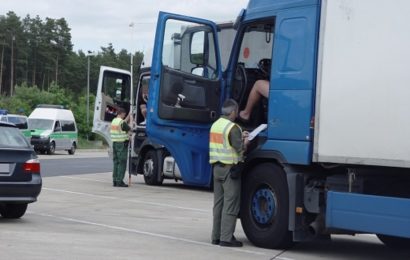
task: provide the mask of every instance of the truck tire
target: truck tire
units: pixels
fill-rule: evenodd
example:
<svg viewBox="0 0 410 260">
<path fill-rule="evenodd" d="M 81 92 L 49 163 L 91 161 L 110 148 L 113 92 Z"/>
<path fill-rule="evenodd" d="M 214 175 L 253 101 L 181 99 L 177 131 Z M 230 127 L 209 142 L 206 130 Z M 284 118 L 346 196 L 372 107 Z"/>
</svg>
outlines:
<svg viewBox="0 0 410 260">
<path fill-rule="evenodd" d="M 143 168 L 144 180 L 147 185 L 161 185 L 163 181 L 163 177 L 158 177 L 161 173 L 159 167 L 159 160 L 162 160 L 162 157 L 160 151 L 153 150 L 149 150 L 145 155 L 144 157 L 143 164 Z"/>
<path fill-rule="evenodd" d="M 410 239 L 408 238 L 397 237 L 386 235 L 377 234 L 377 236 L 381 242 L 382 242 L 388 247 L 395 249 L 406 249 L 410 247 Z"/>
<path fill-rule="evenodd" d="M 271 163 L 263 163 L 255 167 L 244 177 L 242 188 L 243 188 L 241 210 L 240 214 L 242 226 L 247 237 L 254 245 L 261 247 L 279 249 L 288 248 L 293 244 L 292 239 L 292 234 L 288 229 L 289 204 L 288 187 L 285 172 L 278 165 Z"/>
<path fill-rule="evenodd" d="M 1 214 L 3 218 L 12 219 L 16 219 L 21 217 L 25 214 L 27 207 L 27 203 L 22 203 L 24 204 L 5 204 L 1 206 L 0 207 L 0 214 Z"/>
<path fill-rule="evenodd" d="M 55 153 L 55 143 L 56 142 L 52 141 L 49 146 L 48 150 L 47 151 L 48 154 L 51 155 Z"/>
</svg>

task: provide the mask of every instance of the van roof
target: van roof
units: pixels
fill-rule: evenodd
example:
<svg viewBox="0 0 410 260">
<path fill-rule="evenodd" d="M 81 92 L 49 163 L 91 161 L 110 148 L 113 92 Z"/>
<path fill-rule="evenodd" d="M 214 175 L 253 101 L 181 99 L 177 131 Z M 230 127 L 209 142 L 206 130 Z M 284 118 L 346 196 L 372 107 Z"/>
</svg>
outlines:
<svg viewBox="0 0 410 260">
<path fill-rule="evenodd" d="M 47 104 L 40 104 L 35 107 L 37 108 L 50 108 L 61 109 L 65 109 L 63 105 L 59 105 Z"/>
<path fill-rule="evenodd" d="M 33 110 L 33 112 L 29 115 L 29 119 L 43 119 L 62 120 L 66 120 L 75 121 L 72 111 L 70 110 L 58 108 L 37 108 Z"/>
</svg>

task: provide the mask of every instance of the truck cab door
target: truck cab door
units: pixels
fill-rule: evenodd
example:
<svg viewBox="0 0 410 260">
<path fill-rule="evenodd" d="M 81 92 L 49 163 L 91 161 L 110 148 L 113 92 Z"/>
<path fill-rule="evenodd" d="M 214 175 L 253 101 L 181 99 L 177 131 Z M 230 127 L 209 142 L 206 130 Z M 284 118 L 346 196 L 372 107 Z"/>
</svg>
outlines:
<svg viewBox="0 0 410 260">
<path fill-rule="evenodd" d="M 104 66 L 100 66 L 100 71 L 97 89 L 94 112 L 92 132 L 96 133 L 102 136 L 111 147 L 110 128 L 111 122 L 117 115 L 117 109 L 120 107 L 124 108 L 128 112 L 130 111 L 131 89 L 131 73 L 128 71 Z"/>
<path fill-rule="evenodd" d="M 221 103 L 223 99 L 221 66 L 217 35 L 217 26 L 212 22 L 206 20 L 160 12 L 157 27 L 151 72 L 150 89 L 148 103 L 147 134 L 154 142 L 165 146 L 175 159 L 181 171 L 182 178 L 185 184 L 204 186 L 210 185 L 211 175 L 211 168 L 209 162 L 209 130 L 211 125 L 219 116 Z"/>
</svg>

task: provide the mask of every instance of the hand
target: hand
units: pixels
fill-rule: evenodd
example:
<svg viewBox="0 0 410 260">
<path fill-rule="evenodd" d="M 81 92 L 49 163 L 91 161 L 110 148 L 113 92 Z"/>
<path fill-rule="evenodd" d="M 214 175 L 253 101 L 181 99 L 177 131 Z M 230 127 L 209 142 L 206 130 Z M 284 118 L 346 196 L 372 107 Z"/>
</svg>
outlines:
<svg viewBox="0 0 410 260">
<path fill-rule="evenodd" d="M 143 94 L 142 97 L 146 104 L 148 101 L 148 94 Z"/>
<path fill-rule="evenodd" d="M 247 131 L 243 131 L 242 134 L 242 139 L 244 143 L 244 144 L 246 147 L 249 143 L 249 138 L 248 140 L 249 136 L 249 132 Z"/>
</svg>

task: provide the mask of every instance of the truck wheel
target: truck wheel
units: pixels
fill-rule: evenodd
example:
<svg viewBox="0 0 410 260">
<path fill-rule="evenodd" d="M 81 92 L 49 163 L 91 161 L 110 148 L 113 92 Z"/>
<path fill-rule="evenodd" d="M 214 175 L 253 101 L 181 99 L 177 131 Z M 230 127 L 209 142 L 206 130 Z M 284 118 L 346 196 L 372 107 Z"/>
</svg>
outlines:
<svg viewBox="0 0 410 260">
<path fill-rule="evenodd" d="M 27 207 L 27 203 L 22 203 L 24 204 L 7 204 L 0 206 L 0 214 L 1 214 L 3 218 L 14 219 L 20 218 L 21 217 L 25 214 Z"/>
<path fill-rule="evenodd" d="M 68 154 L 73 155 L 74 155 L 74 154 L 76 150 L 76 143 L 72 143 L 72 145 L 70 149 L 69 151 L 68 149 Z"/>
<path fill-rule="evenodd" d="M 53 142 L 55 141 L 51 142 L 49 147 L 47 151 L 48 154 L 51 155 L 55 153 L 55 142 Z"/>
<path fill-rule="evenodd" d="M 163 180 L 163 178 L 158 179 L 158 177 L 161 173 L 160 174 L 159 164 L 159 160 L 162 159 L 160 155 L 160 153 L 155 150 L 150 150 L 145 154 L 143 162 L 143 168 L 144 180 L 147 185 L 161 185 Z"/>
<path fill-rule="evenodd" d="M 242 226 L 247 237 L 256 246 L 267 248 L 289 248 L 292 244 L 292 234 L 288 229 L 289 200 L 286 176 L 284 172 L 278 165 L 271 163 L 263 163 L 252 169 L 245 177 L 243 181 L 243 188 L 241 210 L 240 214 Z"/>
<path fill-rule="evenodd" d="M 410 247 L 410 239 L 408 238 L 397 237 L 386 235 L 377 234 L 377 237 L 387 246 L 391 248 L 398 249 L 405 249 Z"/>
</svg>

